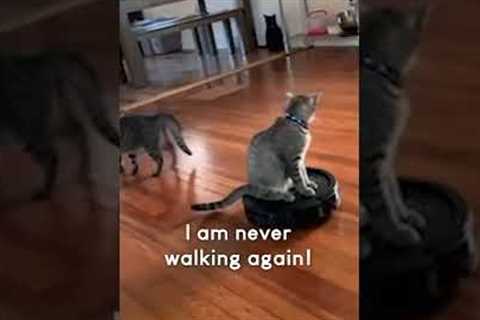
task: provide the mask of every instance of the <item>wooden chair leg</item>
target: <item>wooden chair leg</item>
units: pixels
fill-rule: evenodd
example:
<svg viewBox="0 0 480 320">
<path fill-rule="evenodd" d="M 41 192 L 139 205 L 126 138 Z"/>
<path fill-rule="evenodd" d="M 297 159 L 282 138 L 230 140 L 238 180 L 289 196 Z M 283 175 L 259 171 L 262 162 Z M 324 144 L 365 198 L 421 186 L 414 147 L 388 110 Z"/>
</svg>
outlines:
<svg viewBox="0 0 480 320">
<path fill-rule="evenodd" d="M 216 56 L 217 54 L 218 56 L 218 51 L 216 42 L 214 33 L 213 28 L 211 24 L 208 24 L 207 29 L 207 31 L 209 39 L 211 46 L 212 54 Z"/>
<path fill-rule="evenodd" d="M 233 32 L 231 24 L 230 19 L 227 19 L 223 21 L 224 27 L 226 34 L 230 50 L 230 51 L 233 56 L 236 52 L 235 44 L 234 41 Z"/>
<path fill-rule="evenodd" d="M 199 55 L 203 56 L 204 54 L 204 49 L 202 45 L 202 43 L 199 32 L 198 28 L 193 28 L 194 42 L 195 40 L 196 47 L 198 51 Z"/>
</svg>

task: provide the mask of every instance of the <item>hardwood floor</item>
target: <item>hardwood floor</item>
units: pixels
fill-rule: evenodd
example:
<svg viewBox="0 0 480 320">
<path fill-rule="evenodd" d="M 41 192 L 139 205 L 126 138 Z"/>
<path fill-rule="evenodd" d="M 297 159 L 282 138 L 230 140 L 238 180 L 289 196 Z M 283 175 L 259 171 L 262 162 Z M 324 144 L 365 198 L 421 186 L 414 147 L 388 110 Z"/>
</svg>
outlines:
<svg viewBox="0 0 480 320">
<path fill-rule="evenodd" d="M 194 85 L 213 77 L 217 77 L 228 72 L 232 72 L 242 68 L 285 55 L 278 53 L 272 53 L 265 49 L 258 49 L 246 55 L 239 50 L 235 55 L 231 55 L 229 50 L 220 48 L 218 56 L 201 56 L 196 52 L 185 52 L 173 53 L 159 56 L 149 57 L 145 59 L 145 64 L 149 77 L 150 85 L 143 88 L 135 88 L 126 84 L 122 84 L 119 89 L 120 105 L 120 111 L 138 104 L 144 104 L 144 101 L 154 98 L 160 94 L 164 95 L 168 95 L 172 93 Z"/>
<path fill-rule="evenodd" d="M 244 77 L 248 84 L 241 90 L 214 100 L 178 98 L 145 108 L 146 111 L 159 110 L 174 113 L 183 123 L 187 142 L 194 153 L 193 158 L 179 153 L 174 168 L 172 158 L 167 156 L 161 178 L 150 178 L 153 163 L 145 157 L 141 158 L 141 172 L 138 178 L 128 176 L 121 179 L 120 257 L 121 301 L 122 319 L 160 319 L 179 320 L 202 319 L 271 320 L 358 319 L 358 91 L 357 50 L 349 48 L 323 48 L 297 53 L 287 60 L 282 59 L 252 70 Z M 249 227 L 240 204 L 214 215 L 193 215 L 188 207 L 192 202 L 218 200 L 235 187 L 245 182 L 245 160 L 247 143 L 253 134 L 271 124 L 275 117 L 281 114 L 287 90 L 305 92 L 321 90 L 325 92 L 317 118 L 312 127 L 313 142 L 307 160 L 309 165 L 321 167 L 334 173 L 339 180 L 344 203 L 328 223 L 317 229 L 295 233 L 287 242 L 214 242 L 208 243 L 188 242 L 184 240 L 184 225 L 191 222 L 192 228 L 226 228 L 230 230 Z M 253 252 L 282 252 L 288 248 L 299 252 L 309 248 L 313 249 L 312 266 L 273 269 L 267 272 L 251 267 L 244 267 L 236 272 L 223 268 L 182 268 L 172 269 L 165 266 L 163 255 L 172 252 L 189 252 L 195 247 L 245 254 Z"/>
<path fill-rule="evenodd" d="M 453 5 L 449 0 L 435 1 L 435 7 L 430 16 L 420 54 L 410 82 L 411 96 L 411 113 L 409 125 L 399 153 L 399 169 L 402 174 L 426 178 L 453 186 L 466 198 L 475 214 L 477 230 L 477 246 L 480 253 L 480 201 L 478 184 L 480 180 L 480 129 L 479 125 L 480 113 L 480 83 L 478 75 L 480 68 L 480 43 L 471 39 L 477 39 L 480 29 L 476 15 L 480 7 L 480 3 L 473 1 L 460 1 Z M 455 319 L 469 320 L 480 319 L 480 271 L 475 276 L 464 280 L 452 303 L 431 317 L 421 316 L 420 319 L 446 320 Z"/>
</svg>

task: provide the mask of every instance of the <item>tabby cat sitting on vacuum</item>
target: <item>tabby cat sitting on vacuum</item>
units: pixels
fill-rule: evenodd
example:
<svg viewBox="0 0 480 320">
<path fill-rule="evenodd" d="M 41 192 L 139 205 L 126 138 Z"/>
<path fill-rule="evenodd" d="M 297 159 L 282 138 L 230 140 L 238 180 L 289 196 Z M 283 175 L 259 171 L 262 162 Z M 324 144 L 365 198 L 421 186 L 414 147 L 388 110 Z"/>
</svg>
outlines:
<svg viewBox="0 0 480 320">
<path fill-rule="evenodd" d="M 198 211 L 209 211 L 227 207 L 233 204 L 245 194 L 262 200 L 294 202 L 294 189 L 304 196 L 312 197 L 316 195 L 317 184 L 309 179 L 305 164 L 305 157 L 309 147 L 311 138 L 308 125 L 314 120 L 317 107 L 317 101 L 320 94 L 298 95 L 287 93 L 288 99 L 284 116 L 278 118 L 271 127 L 255 135 L 251 141 L 248 151 L 248 184 L 238 187 L 221 201 L 210 203 L 192 205 L 192 209 Z"/>
<path fill-rule="evenodd" d="M 395 171 L 395 160 L 397 147 L 408 117 L 408 107 L 404 85 L 404 79 L 417 47 L 424 22 L 426 7 L 425 1 L 417 1 L 416 5 L 409 8 L 377 7 L 362 3 L 361 10 L 361 35 L 362 41 L 360 49 L 361 59 L 360 106 L 360 177 L 361 225 L 370 227 L 379 238 L 394 246 L 406 246 L 418 244 L 422 240 L 421 233 L 426 223 L 420 214 L 407 207 L 402 196 Z M 368 250 L 367 246 L 363 249 Z"/>
<path fill-rule="evenodd" d="M 191 151 L 186 144 L 183 137 L 181 125 L 175 117 L 171 115 L 162 113 L 152 115 L 127 115 L 120 118 L 121 143 L 120 166 L 121 174 L 124 170 L 121 157 L 126 152 L 133 166 L 132 174 L 137 175 L 139 168 L 136 158 L 136 151 L 143 148 L 153 160 L 158 164 L 153 176 L 158 176 L 162 170 L 163 161 L 162 148 L 168 143 L 168 132 L 172 136 L 179 148 L 188 155 L 192 155 Z"/>
<path fill-rule="evenodd" d="M 66 139 L 77 147 L 81 157 L 80 164 L 79 177 L 85 184 L 89 183 L 90 157 L 87 135 L 88 122 L 107 140 L 114 145 L 119 146 L 119 136 L 114 126 L 109 123 L 104 103 L 102 99 L 102 91 L 96 73 L 88 63 L 79 56 L 74 54 L 57 52 L 49 52 L 30 56 L 0 56 L 0 97 L 2 114 L 0 118 L 0 144 L 5 145 L 21 146 L 42 168 L 45 174 L 45 181 L 43 187 L 35 194 L 34 199 L 44 198 L 50 195 L 56 181 L 59 161 L 59 153 L 58 142 Z"/>
</svg>

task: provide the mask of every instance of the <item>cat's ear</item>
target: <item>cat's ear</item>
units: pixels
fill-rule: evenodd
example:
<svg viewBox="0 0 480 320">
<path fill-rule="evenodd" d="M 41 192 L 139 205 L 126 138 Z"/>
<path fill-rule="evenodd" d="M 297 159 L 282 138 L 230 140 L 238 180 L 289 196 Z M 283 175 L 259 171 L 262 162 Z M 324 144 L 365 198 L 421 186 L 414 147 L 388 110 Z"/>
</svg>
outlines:
<svg viewBox="0 0 480 320">
<path fill-rule="evenodd" d="M 311 105 L 317 105 L 318 103 L 318 102 L 323 95 L 323 92 L 317 92 L 315 93 L 309 94 L 309 97 Z"/>
<path fill-rule="evenodd" d="M 284 111 L 287 111 L 290 106 L 292 102 L 291 100 L 295 97 L 295 94 L 290 91 L 289 91 L 285 93 L 286 101 L 283 107 Z"/>
</svg>

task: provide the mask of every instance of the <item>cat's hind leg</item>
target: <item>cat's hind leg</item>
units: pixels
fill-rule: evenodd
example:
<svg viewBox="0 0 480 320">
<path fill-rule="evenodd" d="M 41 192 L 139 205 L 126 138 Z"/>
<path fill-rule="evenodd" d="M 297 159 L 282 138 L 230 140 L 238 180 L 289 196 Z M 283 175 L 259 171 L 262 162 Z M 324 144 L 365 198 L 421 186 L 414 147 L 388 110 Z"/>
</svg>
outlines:
<svg viewBox="0 0 480 320">
<path fill-rule="evenodd" d="M 254 187 L 252 192 L 251 195 L 256 198 L 269 201 L 282 201 L 291 202 L 295 201 L 295 198 L 294 193 L 288 190 L 283 190 L 274 188 L 260 187 Z"/>
<path fill-rule="evenodd" d="M 156 162 L 157 166 L 156 170 L 155 171 L 152 176 L 157 177 L 160 175 L 163 165 L 163 156 L 160 150 L 156 149 L 147 149 L 147 152 L 150 157 Z"/>
<path fill-rule="evenodd" d="M 281 201 L 292 202 L 295 200 L 295 196 L 292 189 L 291 191 L 292 181 L 287 176 L 284 164 L 276 152 L 269 148 L 262 148 L 261 152 L 257 152 L 257 147 L 253 147 L 250 151 L 249 160 L 249 178 L 250 186 L 252 186 L 253 197 L 269 201 Z"/>
<path fill-rule="evenodd" d="M 135 153 L 130 153 L 129 155 L 128 153 L 128 158 L 129 158 L 132 165 L 133 166 L 132 175 L 137 175 L 139 170 L 139 166 L 137 161 L 137 157 Z"/>
<path fill-rule="evenodd" d="M 168 134 L 166 130 L 162 130 L 164 139 L 160 139 L 159 146 L 160 144 L 160 149 L 167 151 L 170 153 L 172 161 L 171 164 L 171 169 L 175 171 L 178 163 L 178 158 L 176 150 L 174 144 L 170 141 L 172 140 L 165 138 L 169 135 Z"/>
</svg>

